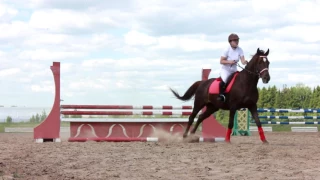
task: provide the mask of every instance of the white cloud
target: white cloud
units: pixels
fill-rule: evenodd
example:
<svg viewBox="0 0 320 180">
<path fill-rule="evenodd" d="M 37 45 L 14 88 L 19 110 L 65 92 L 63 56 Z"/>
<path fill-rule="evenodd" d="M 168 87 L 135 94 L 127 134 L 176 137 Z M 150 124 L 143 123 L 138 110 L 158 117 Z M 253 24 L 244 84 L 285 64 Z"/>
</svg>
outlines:
<svg viewBox="0 0 320 180">
<path fill-rule="evenodd" d="M 111 71 L 116 73 L 122 73 L 127 72 L 134 73 L 139 73 L 149 71 L 152 73 L 152 70 L 162 71 L 166 69 L 178 68 L 181 70 L 183 69 L 187 71 L 195 67 L 196 68 L 204 66 L 208 66 L 208 62 L 213 63 L 219 60 L 200 59 L 196 60 L 190 59 L 181 60 L 171 59 L 157 59 L 137 58 L 130 58 L 126 59 L 121 59 L 117 60 L 113 59 L 99 59 L 83 60 L 82 65 L 83 69 L 94 70 L 94 69 L 98 70 Z M 107 69 L 106 67 L 111 67 Z"/>
<path fill-rule="evenodd" d="M 258 84 L 260 86 L 276 85 L 281 88 L 284 83 L 290 86 L 302 81 L 307 85 L 311 86 L 320 85 L 316 72 L 320 71 L 320 59 L 319 12 L 319 1 L 288 1 L 280 0 L 275 3 L 266 3 L 262 5 L 257 0 L 229 1 L 190 0 L 165 1 L 154 0 L 150 1 L 138 0 L 111 1 L 57 0 L 27 0 L 24 4 L 16 0 L 5 0 L 0 3 L 0 63 L 0 81 L 6 83 L 5 88 L 0 89 L 0 94 L 7 94 L 2 99 L 3 103 L 11 105 L 12 100 L 19 95 L 21 104 L 29 103 L 33 105 L 51 105 L 54 88 L 52 73 L 49 68 L 54 60 L 61 62 L 61 98 L 66 99 L 64 103 L 115 104 L 142 104 L 152 102 L 156 104 L 175 104 L 192 102 L 181 102 L 173 98 L 171 92 L 166 88 L 173 87 L 182 93 L 195 81 L 201 79 L 201 68 L 212 68 L 210 77 L 219 77 L 220 67 L 219 59 L 222 51 L 228 47 L 227 38 L 232 31 L 238 33 L 240 37 L 240 45 L 243 49 L 247 60 L 258 48 L 266 50 L 271 49 L 269 54 L 271 80 L 268 85 Z M 28 98 L 36 99 L 40 94 L 44 95 L 41 101 L 32 101 Z"/>
<path fill-rule="evenodd" d="M 201 40 L 193 38 L 181 38 L 174 36 L 172 37 L 160 37 L 159 41 L 159 45 L 154 48 L 157 49 L 162 49 L 177 48 L 181 49 L 185 51 L 198 51 L 211 49 L 218 48 L 220 49 L 221 48 L 221 44 L 217 44 L 203 40 Z"/>
<path fill-rule="evenodd" d="M 166 91 L 170 88 L 169 87 L 164 85 L 159 85 L 161 86 L 156 86 L 151 89 L 155 89 L 154 90 Z"/>
<path fill-rule="evenodd" d="M 320 21 L 318 17 L 320 16 L 320 12 L 319 11 L 320 7 L 320 3 L 319 0 L 315 0 L 313 1 L 299 1 L 299 2 L 298 6 L 296 3 L 295 8 L 286 16 L 291 19 L 298 23 L 313 23 L 318 24 Z"/>
<path fill-rule="evenodd" d="M 61 67 L 61 72 L 64 73 L 72 72 L 74 68 L 76 68 L 77 65 L 72 63 L 62 63 L 60 69 Z"/>
<path fill-rule="evenodd" d="M 78 52 L 58 51 L 51 51 L 48 49 L 37 49 L 35 50 L 28 50 L 24 51 L 19 54 L 19 58 L 22 59 L 38 60 L 42 61 L 55 60 L 59 60 L 69 58 L 81 57 L 85 55 L 86 54 L 82 52 Z"/>
<path fill-rule="evenodd" d="M 107 1 L 93 0 L 89 1 L 85 0 L 67 0 L 69 1 L 61 0 L 29 0 L 29 3 L 25 3 L 27 4 L 31 7 L 37 9 L 72 9 L 79 10 L 94 9 L 98 10 L 103 9 L 113 10 L 113 9 L 130 7 L 132 5 L 132 1 L 130 0 L 122 0 L 121 2 L 115 1 Z M 14 1 L 16 0 L 12 0 L 10 1 Z"/>
<path fill-rule="evenodd" d="M 0 21 L 7 21 L 11 19 L 15 16 L 17 15 L 18 11 L 17 9 L 13 8 L 8 5 L 4 4 L 0 2 Z"/>
<path fill-rule="evenodd" d="M 317 74 L 313 73 L 310 74 L 309 72 L 307 73 L 302 73 L 298 74 L 294 73 L 289 73 L 288 75 L 288 79 L 286 79 L 292 82 L 296 82 L 296 83 L 300 82 L 313 88 L 314 87 L 319 86 L 320 82 L 320 81 Z"/>
<path fill-rule="evenodd" d="M 30 26 L 36 29 L 45 30 L 51 32 L 68 32 L 72 30 L 78 30 L 82 31 L 82 30 L 86 31 L 91 29 L 98 24 L 103 24 L 111 26 L 116 26 L 117 22 L 113 21 L 110 17 L 106 16 L 97 16 L 100 15 L 96 13 L 90 14 L 85 12 L 81 12 L 72 10 L 64 10 L 55 9 L 51 10 L 43 10 L 35 11 L 32 15 L 30 19 Z"/>
<path fill-rule="evenodd" d="M 138 46 L 138 45 L 151 47 L 150 48 L 150 50 L 173 49 L 179 49 L 187 52 L 200 51 L 206 50 L 221 49 L 225 47 L 226 46 L 224 42 L 210 42 L 206 40 L 205 35 L 201 34 L 195 37 L 185 36 L 167 36 L 153 37 L 143 33 L 135 31 L 129 31 L 125 36 L 125 41 L 127 45 L 134 46 Z"/>
<path fill-rule="evenodd" d="M 86 79 L 85 80 L 81 80 L 77 82 L 71 82 L 69 86 L 70 89 L 73 89 L 83 91 L 85 89 L 102 89 L 107 88 L 107 85 L 100 84 L 99 82 L 93 82 L 92 80 Z"/>
<path fill-rule="evenodd" d="M 46 78 L 52 77 L 52 73 L 47 69 L 42 69 L 40 70 L 36 70 L 28 75 L 28 77 L 33 78 L 39 77 L 43 78 L 44 77 L 48 77 Z"/>
<path fill-rule="evenodd" d="M 93 59 L 89 60 L 83 61 L 81 65 L 86 68 L 91 68 L 102 67 L 106 67 L 107 65 L 111 65 L 117 62 L 115 61 L 117 60 L 111 59 Z"/>
<path fill-rule="evenodd" d="M 7 77 L 11 77 L 9 76 L 15 75 L 21 72 L 22 71 L 18 68 L 10 68 L 8 69 L 0 70 L 0 77 L 2 78 Z"/>
<path fill-rule="evenodd" d="M 157 39 L 155 38 L 142 33 L 140 33 L 136 31 L 130 31 L 124 36 L 126 44 L 134 46 L 137 45 L 141 45 L 145 46 L 155 44 L 157 41 Z"/>
<path fill-rule="evenodd" d="M 262 49 L 267 50 L 268 47 L 270 50 L 269 58 L 273 61 L 278 61 L 280 60 L 289 61 L 293 59 L 297 59 L 297 57 L 305 56 L 307 55 L 315 57 L 319 56 L 320 54 L 317 49 L 319 49 L 320 48 L 320 44 L 316 43 L 310 43 L 302 42 L 298 40 L 294 41 L 294 40 L 290 41 L 284 40 L 277 40 L 280 38 L 263 38 L 259 39 L 257 36 L 256 38 L 252 38 L 252 40 L 245 41 L 240 43 L 244 50 L 244 53 L 248 55 L 250 54 L 251 55 L 256 52 L 256 50 L 259 46 L 261 50 Z M 281 58 L 284 57 L 285 59 Z"/>
<path fill-rule="evenodd" d="M 1 58 L 5 56 L 6 54 L 6 52 L 2 51 L 0 51 L 0 56 Z"/>
<path fill-rule="evenodd" d="M 284 8 L 285 10 L 290 9 L 295 6 L 297 6 L 298 0 L 284 1 L 286 0 L 278 0 L 277 3 L 265 3 L 262 5 L 261 6 L 261 1 L 257 0 L 252 0 L 251 3 L 253 4 L 251 4 L 253 8 L 255 13 L 266 13 L 275 12 L 279 10 Z"/>
<path fill-rule="evenodd" d="M 278 39 L 282 39 L 283 38 L 295 40 L 302 41 L 309 43 L 313 43 L 320 41 L 320 35 L 317 35 L 320 30 L 320 25 L 314 25 L 300 24 L 296 24 L 294 25 L 288 26 L 277 29 L 272 29 L 268 30 L 268 34 L 269 33 L 274 37 Z"/>
<path fill-rule="evenodd" d="M 47 92 L 54 93 L 54 83 L 51 81 L 44 81 L 40 82 L 41 83 L 31 85 L 30 87 L 33 92 Z"/>
<path fill-rule="evenodd" d="M 118 43 L 113 36 L 106 33 L 98 33 L 90 34 L 90 36 L 79 36 L 72 34 L 65 34 L 61 33 L 53 34 L 47 32 L 45 33 L 40 33 L 31 35 L 26 38 L 22 45 L 28 49 L 37 49 L 35 50 L 31 50 L 27 51 L 28 54 L 32 54 L 36 56 L 40 54 L 53 53 L 52 58 L 69 57 L 80 57 L 85 55 L 91 52 L 95 52 L 101 49 L 112 47 L 117 47 Z M 52 49 L 54 49 L 54 53 Z"/>
<path fill-rule="evenodd" d="M 273 53 L 269 58 L 271 62 L 277 62 L 281 61 L 299 63 L 303 63 L 307 61 L 317 63 L 315 62 L 320 61 L 320 55 L 306 54 L 298 54 L 292 55 L 294 54 L 287 52 L 289 53 Z"/>
<path fill-rule="evenodd" d="M 120 89 L 130 89 L 128 88 L 132 89 L 132 87 L 130 85 L 125 82 L 121 81 L 117 82 L 116 83 L 116 87 Z"/>
<path fill-rule="evenodd" d="M 105 43 L 109 41 L 113 38 L 108 34 L 104 33 L 102 34 L 93 34 L 92 38 L 90 43 L 93 45 L 96 45 L 107 44 Z"/>
<path fill-rule="evenodd" d="M 79 12 L 66 10 L 45 10 L 41 11 L 37 11 L 33 13 L 30 19 L 30 24 L 32 28 L 46 29 L 51 31 L 55 31 L 59 32 L 64 30 L 66 28 L 86 28 L 90 26 L 91 20 L 87 14 Z"/>
<path fill-rule="evenodd" d="M 26 22 L 18 21 L 14 21 L 10 23 L 1 23 L 0 26 L 1 31 L 0 36 L 0 40 L 4 40 L 15 39 L 24 38 L 32 33 L 27 23 Z"/>
<path fill-rule="evenodd" d="M 72 37 L 71 35 L 63 34 L 58 34 L 42 33 L 38 33 L 33 35 L 24 42 L 26 46 L 38 46 L 39 44 L 46 45 L 62 45 L 63 43 L 67 43 L 68 39 L 70 41 L 77 39 Z"/>
</svg>

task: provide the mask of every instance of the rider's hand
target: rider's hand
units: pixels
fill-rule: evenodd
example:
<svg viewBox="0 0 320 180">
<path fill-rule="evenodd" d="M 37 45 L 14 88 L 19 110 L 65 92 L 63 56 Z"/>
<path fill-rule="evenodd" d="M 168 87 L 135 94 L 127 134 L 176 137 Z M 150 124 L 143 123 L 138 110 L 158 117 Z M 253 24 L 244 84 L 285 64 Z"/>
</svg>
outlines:
<svg viewBox="0 0 320 180">
<path fill-rule="evenodd" d="M 235 60 L 231 61 L 230 64 L 232 64 L 232 65 L 237 63 L 237 61 Z"/>
</svg>

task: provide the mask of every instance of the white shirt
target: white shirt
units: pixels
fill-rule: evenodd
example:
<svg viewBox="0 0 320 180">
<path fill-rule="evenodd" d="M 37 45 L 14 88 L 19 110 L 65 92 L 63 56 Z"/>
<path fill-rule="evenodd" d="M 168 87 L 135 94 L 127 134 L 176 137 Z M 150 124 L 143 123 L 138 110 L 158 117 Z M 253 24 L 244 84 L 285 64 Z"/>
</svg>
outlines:
<svg viewBox="0 0 320 180">
<path fill-rule="evenodd" d="M 226 57 L 226 59 L 231 61 L 236 60 L 238 63 L 239 61 L 241 56 L 244 56 L 243 50 L 239 46 L 235 49 L 234 49 L 230 46 L 223 52 L 222 56 L 225 57 Z M 225 70 L 234 72 L 237 71 L 237 66 L 236 64 L 230 65 L 232 64 L 222 64 L 222 67 L 221 68 Z"/>
</svg>

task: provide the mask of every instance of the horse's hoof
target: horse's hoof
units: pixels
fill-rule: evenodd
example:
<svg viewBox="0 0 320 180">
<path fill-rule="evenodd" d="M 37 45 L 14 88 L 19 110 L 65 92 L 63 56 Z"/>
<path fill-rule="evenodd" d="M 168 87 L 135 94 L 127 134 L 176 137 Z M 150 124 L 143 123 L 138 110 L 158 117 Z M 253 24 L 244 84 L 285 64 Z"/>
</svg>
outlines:
<svg viewBox="0 0 320 180">
<path fill-rule="evenodd" d="M 187 136 L 188 135 L 183 135 L 183 138 L 186 138 Z"/>
<path fill-rule="evenodd" d="M 270 143 L 266 140 L 265 140 L 261 142 L 263 142 L 263 144 L 268 144 Z"/>
<path fill-rule="evenodd" d="M 226 140 L 224 141 L 228 144 L 231 144 L 230 140 Z"/>
</svg>

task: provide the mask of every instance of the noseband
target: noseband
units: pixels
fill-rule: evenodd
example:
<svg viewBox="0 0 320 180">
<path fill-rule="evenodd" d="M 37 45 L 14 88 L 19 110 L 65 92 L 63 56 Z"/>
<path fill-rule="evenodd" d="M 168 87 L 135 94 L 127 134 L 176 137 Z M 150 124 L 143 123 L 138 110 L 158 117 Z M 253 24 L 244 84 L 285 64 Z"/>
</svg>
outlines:
<svg viewBox="0 0 320 180">
<path fill-rule="evenodd" d="M 261 73 L 265 71 L 268 71 L 268 68 L 266 68 L 262 69 L 259 73 L 259 78 L 261 78 Z"/>
<path fill-rule="evenodd" d="M 263 69 L 259 72 L 258 70 L 255 72 L 250 71 L 245 68 L 242 67 L 237 63 L 238 66 L 243 69 L 247 71 L 252 74 L 259 76 L 259 78 L 261 78 L 261 74 L 265 71 L 268 71 L 268 68 L 265 68 Z M 261 58 L 265 58 L 268 56 L 258 56 Z"/>
</svg>

